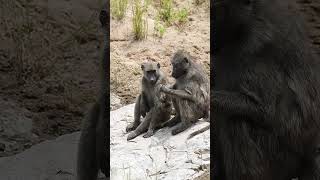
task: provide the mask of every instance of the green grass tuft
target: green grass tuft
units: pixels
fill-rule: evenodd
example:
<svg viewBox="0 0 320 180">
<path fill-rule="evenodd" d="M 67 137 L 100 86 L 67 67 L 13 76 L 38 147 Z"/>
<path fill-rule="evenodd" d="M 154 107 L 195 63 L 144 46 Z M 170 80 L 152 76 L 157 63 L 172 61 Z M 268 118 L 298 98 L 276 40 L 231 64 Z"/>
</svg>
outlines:
<svg viewBox="0 0 320 180">
<path fill-rule="evenodd" d="M 125 16 L 128 4 L 128 0 L 111 0 L 111 12 L 112 16 L 118 20 L 120 20 L 124 18 Z"/>
<path fill-rule="evenodd" d="M 135 40 L 139 40 L 144 39 L 147 37 L 148 27 L 146 16 L 147 9 L 148 5 L 148 1 L 144 1 L 142 4 L 141 0 L 134 0 L 133 9 L 133 18 L 132 23 L 133 21 L 133 31 Z"/>
</svg>

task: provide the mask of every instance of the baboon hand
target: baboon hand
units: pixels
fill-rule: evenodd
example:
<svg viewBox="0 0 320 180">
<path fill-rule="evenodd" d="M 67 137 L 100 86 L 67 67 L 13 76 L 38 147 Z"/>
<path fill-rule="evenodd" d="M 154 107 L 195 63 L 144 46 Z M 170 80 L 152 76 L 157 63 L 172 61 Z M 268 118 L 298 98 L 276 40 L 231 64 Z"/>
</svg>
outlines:
<svg viewBox="0 0 320 180">
<path fill-rule="evenodd" d="M 168 86 L 164 85 L 163 84 L 160 88 L 160 91 L 165 92 L 165 93 L 170 92 L 170 88 Z"/>
<path fill-rule="evenodd" d="M 161 102 L 165 102 L 166 100 L 166 95 L 162 93 L 160 93 L 160 98 L 159 98 Z"/>
</svg>

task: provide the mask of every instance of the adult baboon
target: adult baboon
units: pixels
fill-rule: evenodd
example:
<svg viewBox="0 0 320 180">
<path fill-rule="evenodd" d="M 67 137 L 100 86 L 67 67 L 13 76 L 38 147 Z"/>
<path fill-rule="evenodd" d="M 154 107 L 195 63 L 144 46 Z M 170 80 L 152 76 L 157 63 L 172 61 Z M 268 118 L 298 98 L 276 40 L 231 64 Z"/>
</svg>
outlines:
<svg viewBox="0 0 320 180">
<path fill-rule="evenodd" d="M 169 120 L 171 113 L 172 109 L 170 99 L 164 93 L 160 92 L 160 85 L 164 85 L 166 82 L 166 77 L 160 69 L 160 64 L 158 63 L 149 61 L 142 64 L 141 67 L 143 74 L 142 80 L 141 82 L 142 90 L 139 96 L 137 97 L 134 112 L 134 122 L 128 125 L 126 129 L 127 132 L 134 130 L 128 135 L 127 139 L 130 140 L 134 138 L 147 131 L 147 133 L 142 137 L 149 137 L 153 135 L 156 128 L 160 127 L 161 123 Z M 144 122 L 140 122 L 140 118 L 141 116 L 145 117 L 143 121 Z"/>
<path fill-rule="evenodd" d="M 171 96 L 173 103 L 175 109 L 177 114 L 169 121 L 164 124 L 164 126 L 173 126 L 180 122 L 181 122 L 176 128 L 171 131 L 173 135 L 177 134 L 185 130 L 191 126 L 193 122 L 194 122 L 201 118 L 209 118 L 210 96 L 209 98 L 210 87 L 209 80 L 204 71 L 202 67 L 198 64 L 196 64 L 188 53 L 182 50 L 178 50 L 174 55 L 171 62 L 172 64 L 172 75 L 176 80 L 175 84 L 171 87 L 162 86 L 160 90 Z"/>
<path fill-rule="evenodd" d="M 218 163 L 217 180 L 288 180 L 296 176 L 301 180 L 311 180 L 320 179 L 318 167 L 314 162 L 313 150 L 314 146 L 313 142 L 320 132 L 320 103 L 319 60 L 311 50 L 307 36 L 303 26 L 303 22 L 296 13 L 291 0 L 218 0 L 213 2 L 213 52 L 215 56 L 213 66 L 215 75 L 213 91 L 211 97 L 217 133 L 217 153 Z"/>
<path fill-rule="evenodd" d="M 103 172 L 106 177 L 109 177 L 109 169 L 110 169 L 107 146 L 107 141 L 109 129 L 109 113 L 110 109 L 109 102 L 107 104 L 107 99 L 109 92 L 109 79 L 107 73 L 107 69 L 109 69 L 109 49 L 110 51 L 109 42 L 109 3 L 106 3 L 100 13 L 99 19 L 103 29 L 105 39 L 104 40 L 104 45 L 102 62 L 101 95 L 98 100 L 93 106 L 89 113 L 88 117 L 85 118 L 82 125 L 82 129 L 78 148 L 77 171 L 77 180 L 96 180 L 99 170 Z"/>
</svg>

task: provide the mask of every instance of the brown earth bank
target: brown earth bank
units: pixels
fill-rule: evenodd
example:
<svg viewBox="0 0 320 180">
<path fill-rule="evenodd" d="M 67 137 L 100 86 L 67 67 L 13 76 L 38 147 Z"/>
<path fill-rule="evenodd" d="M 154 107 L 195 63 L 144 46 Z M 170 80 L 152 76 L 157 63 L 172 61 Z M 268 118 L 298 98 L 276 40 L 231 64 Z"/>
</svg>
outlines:
<svg viewBox="0 0 320 180">
<path fill-rule="evenodd" d="M 8 137 L 0 127 L 0 156 L 7 156 L 20 152 L 41 141 L 79 130 L 81 121 L 89 107 L 96 99 L 99 87 L 99 66 L 101 54 L 102 34 L 96 17 L 101 4 L 100 0 L 91 1 L 87 0 L 58 0 L 54 1 L 34 0 L 22 1 L 0 0 L 0 96 L 4 101 L 8 101 L 21 111 L 25 112 L 25 116 L 33 121 L 31 136 L 16 136 Z M 155 19 L 157 11 L 157 5 L 151 5 L 148 11 L 148 36 L 146 40 L 134 41 L 131 32 L 131 7 L 122 21 L 111 19 L 111 91 L 120 97 L 123 104 L 132 103 L 140 89 L 139 80 L 141 76 L 140 63 L 149 58 L 159 61 L 166 74 L 170 74 L 170 59 L 175 50 L 182 48 L 190 52 L 197 62 L 202 64 L 209 75 L 210 44 L 209 10 L 208 2 L 197 5 L 191 0 L 186 1 L 174 0 L 174 8 L 188 8 L 188 20 L 181 28 L 174 25 L 167 27 L 162 38 L 153 36 Z M 303 14 L 310 28 L 310 36 L 317 51 L 320 55 L 320 2 L 316 0 L 297 0 L 300 10 Z"/>
<path fill-rule="evenodd" d="M 0 97 L 29 112 L 27 117 L 33 120 L 32 135 L 28 137 L 9 137 L 0 130 L 0 148 L 0 156 L 4 156 L 19 152 L 29 147 L 33 144 L 65 134 L 79 130 L 81 122 L 88 107 L 97 97 L 99 77 L 99 66 L 101 54 L 101 46 L 103 38 L 97 18 L 99 7 L 99 1 L 77 0 L 60 0 L 54 1 L 32 0 L 25 1 L 21 0 L 14 1 L 8 0 L 0 0 L 0 7 Z"/>
</svg>

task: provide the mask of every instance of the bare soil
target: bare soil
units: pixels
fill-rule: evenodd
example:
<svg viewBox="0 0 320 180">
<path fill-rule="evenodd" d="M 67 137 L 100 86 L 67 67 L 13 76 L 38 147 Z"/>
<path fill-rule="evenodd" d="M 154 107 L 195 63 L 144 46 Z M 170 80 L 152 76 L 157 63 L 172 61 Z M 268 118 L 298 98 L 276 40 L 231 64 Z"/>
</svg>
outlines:
<svg viewBox="0 0 320 180">
<path fill-rule="evenodd" d="M 111 18 L 111 90 L 120 96 L 123 104 L 132 103 L 139 92 L 140 88 L 140 83 L 142 72 L 140 67 L 141 63 L 149 59 L 159 62 L 162 70 L 166 73 L 168 78 L 171 73 L 171 67 L 170 60 L 176 50 L 183 49 L 189 52 L 194 57 L 196 62 L 203 65 L 209 76 L 210 64 L 210 18 L 209 1 L 205 1 L 199 5 L 196 5 L 194 0 L 190 0 L 184 1 L 180 0 L 176 0 L 173 6 L 175 11 L 179 9 L 186 8 L 188 11 L 188 18 L 187 22 L 180 26 L 172 25 L 166 28 L 163 38 L 161 38 L 154 36 L 155 32 L 154 28 L 159 6 L 157 3 L 151 3 L 148 8 L 147 18 L 148 26 L 148 38 L 140 41 L 134 41 L 132 30 L 132 6 L 129 4 L 128 10 L 124 19 L 120 21 Z"/>
</svg>

